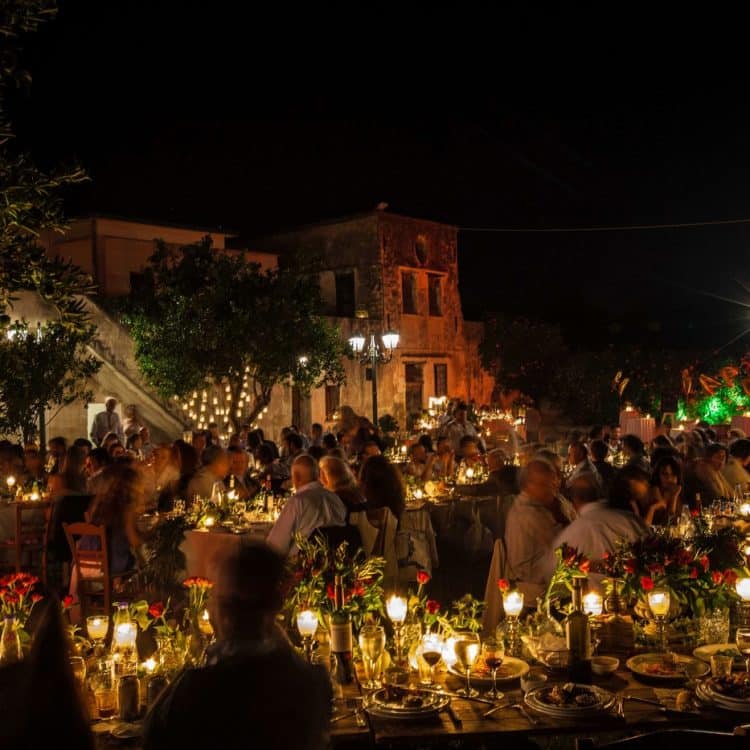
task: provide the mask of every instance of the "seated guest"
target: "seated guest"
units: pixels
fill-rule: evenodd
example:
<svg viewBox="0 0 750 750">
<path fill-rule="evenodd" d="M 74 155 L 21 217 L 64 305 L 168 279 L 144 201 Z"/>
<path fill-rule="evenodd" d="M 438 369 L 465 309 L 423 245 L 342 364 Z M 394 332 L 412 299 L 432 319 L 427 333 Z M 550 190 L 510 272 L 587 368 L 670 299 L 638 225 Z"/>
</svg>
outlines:
<svg viewBox="0 0 750 750">
<path fill-rule="evenodd" d="M 86 460 L 86 485 L 88 493 L 94 495 L 96 494 L 101 484 L 102 473 L 104 469 L 112 463 L 112 459 L 104 448 L 94 448 Z"/>
<path fill-rule="evenodd" d="M 524 593 L 527 602 L 533 603 L 546 589 L 549 574 L 547 554 L 554 540 L 569 522 L 558 497 L 559 481 L 555 468 L 545 460 L 534 458 L 521 470 L 520 481 L 521 492 L 515 499 L 507 515 L 504 539 L 506 548 L 508 570 L 508 577 L 517 581 L 519 590 Z"/>
<path fill-rule="evenodd" d="M 400 519 L 405 509 L 405 493 L 403 481 L 400 472 L 382 454 L 368 459 L 363 466 L 360 475 L 360 486 L 366 501 L 368 511 L 375 510 L 382 507 L 388 507 L 396 518 Z"/>
<path fill-rule="evenodd" d="M 650 475 L 651 469 L 649 461 L 645 454 L 645 447 L 643 441 L 635 435 L 629 434 L 622 437 L 622 449 L 626 459 L 626 466 L 634 465 Z"/>
<path fill-rule="evenodd" d="M 608 491 L 615 474 L 615 470 L 611 463 L 606 461 L 609 451 L 609 447 L 604 440 L 592 440 L 590 447 L 590 453 L 593 464 L 601 480 L 602 488 L 605 497 L 608 496 Z"/>
<path fill-rule="evenodd" d="M 554 570 L 554 551 L 564 543 L 583 553 L 593 561 L 601 561 L 606 553 L 615 553 L 618 540 L 634 541 L 646 535 L 649 531 L 643 521 L 630 511 L 614 508 L 600 497 L 600 488 L 596 477 L 590 474 L 581 474 L 569 484 L 570 496 L 578 516 L 556 536 L 551 548 L 551 563 L 549 567 L 549 577 Z"/>
<path fill-rule="evenodd" d="M 608 434 L 605 439 L 612 451 L 616 452 L 621 448 L 622 433 L 620 425 L 612 425 Z"/>
<path fill-rule="evenodd" d="M 201 460 L 202 454 L 205 449 L 210 443 L 210 433 L 204 429 L 193 433 L 192 441 L 192 445 L 195 450 L 198 457 L 199 465 Z"/>
<path fill-rule="evenodd" d="M 487 496 L 496 495 L 502 497 L 519 494 L 520 488 L 518 482 L 518 471 L 516 467 L 508 463 L 505 453 L 500 449 L 495 449 L 488 452 L 486 456 L 489 473 L 487 480 L 475 485 L 467 485 L 461 488 L 461 494 L 468 496 Z"/>
<path fill-rule="evenodd" d="M 746 439 L 736 439 L 729 445 L 729 457 L 725 466 L 723 467 L 722 472 L 729 485 L 733 487 L 741 485 L 743 492 L 747 491 L 750 487 L 750 473 L 747 469 L 750 464 L 750 440 Z"/>
<path fill-rule="evenodd" d="M 54 474 L 61 470 L 63 461 L 67 451 L 67 440 L 63 437 L 53 437 L 48 441 L 47 450 L 50 460 L 51 468 L 48 466 L 48 474 Z"/>
<path fill-rule="evenodd" d="M 136 524 L 137 518 L 144 510 L 143 483 L 142 478 L 137 470 L 124 464 L 115 464 L 104 468 L 99 489 L 87 513 L 88 522 L 106 527 L 110 569 L 110 573 L 114 575 L 130 570 L 134 567 L 140 550 L 141 540 Z M 83 537 L 79 543 L 82 549 L 92 549 L 89 544 L 94 543 L 98 544 L 98 538 Z"/>
<path fill-rule="evenodd" d="M 734 488 L 727 480 L 722 472 L 727 456 L 727 450 L 723 445 L 716 443 L 711 443 L 704 447 L 704 457 L 695 461 L 690 468 L 685 479 L 685 490 L 687 502 L 694 508 L 696 495 L 700 494 L 702 504 L 707 505 L 719 498 L 731 498 L 734 494 Z"/>
<path fill-rule="evenodd" d="M 43 457 L 39 451 L 35 446 L 24 449 L 24 487 L 30 489 L 36 481 L 39 488 L 43 488 L 46 486 L 47 476 L 45 471 Z"/>
<path fill-rule="evenodd" d="M 482 461 L 482 457 L 481 446 L 478 438 L 470 435 L 466 435 L 460 439 L 459 445 L 459 449 L 456 455 L 457 460 L 462 464 L 466 466 L 474 466 L 478 464 Z"/>
<path fill-rule="evenodd" d="M 150 431 L 147 426 L 142 426 L 139 432 L 142 443 L 141 448 L 144 459 L 149 459 L 153 453 L 154 447 L 151 442 Z"/>
<path fill-rule="evenodd" d="M 227 454 L 229 462 L 229 471 L 227 475 L 224 479 L 224 485 L 227 491 L 232 485 L 232 480 L 238 498 L 244 500 L 250 497 L 257 489 L 257 485 L 248 474 L 249 456 L 246 451 L 239 447 L 231 446 L 227 450 Z"/>
<path fill-rule="evenodd" d="M 320 459 L 319 464 L 320 482 L 324 487 L 337 495 L 343 502 L 347 510 L 347 514 L 366 509 L 366 501 L 351 470 L 346 462 L 337 457 L 326 455 Z"/>
<path fill-rule="evenodd" d="M 318 480 L 319 475 L 317 463 L 308 454 L 300 454 L 292 463 L 292 482 L 295 492 L 285 503 L 277 520 L 268 535 L 267 543 L 285 555 L 296 552 L 295 533 L 308 538 L 312 532 L 321 527 L 344 526 L 346 522 L 346 509 L 341 499 L 335 494 L 324 487 Z"/>
<path fill-rule="evenodd" d="M 436 479 L 445 479 L 453 476 L 455 468 L 455 457 L 451 441 L 448 437 L 441 437 L 437 439 L 436 450 L 436 457 L 433 463 L 433 474 Z"/>
<path fill-rule="evenodd" d="M 319 423 L 313 423 L 311 426 L 310 447 L 316 446 L 317 447 L 323 447 L 323 426 Z"/>
<path fill-rule="evenodd" d="M 459 456 L 461 449 L 461 443 L 463 438 L 468 436 L 475 437 L 479 446 L 480 440 L 476 428 L 468 419 L 468 405 L 463 402 L 459 402 L 454 409 L 452 418 L 445 424 L 441 431 L 441 435 L 447 436 L 451 442 L 454 452 Z"/>
<path fill-rule="evenodd" d="M 282 455 L 284 456 L 283 463 L 289 468 L 297 456 L 302 454 L 304 449 L 304 445 L 302 436 L 296 432 L 291 431 L 291 428 L 284 428 L 290 430 L 283 438 L 283 448 Z"/>
<path fill-rule="evenodd" d="M 139 431 L 128 436 L 126 440 L 126 451 L 135 458 L 142 460 L 143 458 L 143 442 Z"/>
<path fill-rule="evenodd" d="M 177 498 L 188 499 L 188 485 L 196 474 L 199 463 L 199 459 L 194 447 L 190 444 L 178 438 L 173 444 L 171 451 L 171 463 L 178 469 L 179 475 L 174 488 L 174 496 Z"/>
<path fill-rule="evenodd" d="M 322 444 L 325 449 L 329 452 L 338 448 L 338 442 L 335 435 L 331 433 L 325 433 L 322 437 Z"/>
<path fill-rule="evenodd" d="M 418 442 L 423 445 L 428 455 L 434 453 L 434 449 L 431 436 L 428 434 L 423 434 L 419 436 Z"/>
<path fill-rule="evenodd" d="M 233 555 L 220 561 L 208 606 L 217 640 L 209 649 L 206 667 L 185 670 L 160 696 L 146 717 L 143 734 L 143 750 L 183 750 L 190 747 L 239 748 L 247 747 L 307 750 L 323 750 L 327 747 L 332 695 L 330 679 L 321 667 L 307 664 L 295 651 L 276 623 L 276 618 L 281 609 L 286 576 L 284 559 L 264 544 L 245 544 Z"/>
<path fill-rule="evenodd" d="M 196 496 L 204 498 L 210 498 L 216 485 L 223 492 L 223 481 L 229 471 L 229 461 L 226 451 L 217 445 L 210 445 L 203 452 L 201 459 L 201 466 L 188 484 L 187 493 L 190 499 Z"/>
<path fill-rule="evenodd" d="M 409 461 L 403 470 L 404 474 L 414 477 L 419 480 L 425 481 L 433 479 L 432 468 L 437 456 L 434 452 L 428 455 L 426 448 L 421 442 L 413 443 L 409 448 Z"/>
<path fill-rule="evenodd" d="M 568 486 L 578 476 L 582 474 L 591 474 L 598 478 L 598 474 L 595 467 L 588 456 L 588 449 L 584 442 L 576 442 L 570 444 L 568 451 L 568 464 L 573 467 L 567 481 Z"/>
<path fill-rule="evenodd" d="M 81 450 L 71 446 L 67 451 L 60 471 L 50 476 L 48 480 L 48 490 L 52 499 L 72 495 L 87 494 L 85 471 L 85 456 Z"/>
<path fill-rule="evenodd" d="M 256 465 L 263 484 L 270 485 L 271 490 L 275 493 L 280 492 L 284 483 L 290 478 L 290 473 L 286 465 L 279 459 L 274 457 L 274 452 L 268 444 L 263 443 L 256 449 L 255 456 Z"/>
<path fill-rule="evenodd" d="M 651 481 L 651 495 L 646 522 L 652 524 L 663 525 L 667 523 L 670 518 L 675 518 L 680 515 L 682 506 L 682 466 L 680 461 L 673 456 L 665 456 L 656 462 Z"/>
<path fill-rule="evenodd" d="M 654 515 L 659 509 L 649 512 L 652 505 L 651 488 L 650 484 L 651 476 L 649 472 L 644 471 L 637 466 L 632 465 L 624 467 L 618 471 L 610 488 L 610 506 L 619 510 L 631 511 L 648 525 L 652 524 Z"/>
<path fill-rule="evenodd" d="M 84 457 L 88 456 L 91 451 L 93 447 L 92 442 L 85 438 L 78 438 L 73 441 L 73 446 L 81 451 L 84 455 Z"/>
</svg>

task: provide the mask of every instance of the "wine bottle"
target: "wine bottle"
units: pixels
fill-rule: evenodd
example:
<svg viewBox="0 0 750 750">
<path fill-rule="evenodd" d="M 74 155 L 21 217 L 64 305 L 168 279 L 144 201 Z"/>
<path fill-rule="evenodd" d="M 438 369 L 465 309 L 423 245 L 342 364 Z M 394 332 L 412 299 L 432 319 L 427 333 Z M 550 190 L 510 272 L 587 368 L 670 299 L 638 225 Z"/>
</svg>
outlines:
<svg viewBox="0 0 750 750">
<path fill-rule="evenodd" d="M 331 652 L 335 663 L 336 681 L 343 685 L 353 682 L 352 653 L 352 626 L 351 619 L 348 613 L 344 611 L 344 594 L 343 581 L 341 575 L 336 575 L 334 579 L 334 604 L 335 608 L 330 619 L 330 634 Z"/>
<path fill-rule="evenodd" d="M 573 578 L 572 609 L 564 621 L 567 648 L 570 653 L 570 681 L 580 683 L 591 683 L 592 676 L 591 667 L 591 642 L 588 615 L 584 613 L 582 606 L 582 582 L 580 578 Z"/>
</svg>

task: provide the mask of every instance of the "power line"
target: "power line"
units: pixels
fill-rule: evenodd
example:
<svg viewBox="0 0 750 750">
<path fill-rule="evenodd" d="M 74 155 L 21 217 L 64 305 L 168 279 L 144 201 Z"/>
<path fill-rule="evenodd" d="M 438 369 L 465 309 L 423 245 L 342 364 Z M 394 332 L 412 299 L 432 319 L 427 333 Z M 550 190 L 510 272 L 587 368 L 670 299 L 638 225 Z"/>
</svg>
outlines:
<svg viewBox="0 0 750 750">
<path fill-rule="evenodd" d="M 750 224 L 750 218 L 746 219 L 736 219 L 664 224 L 587 227 L 528 228 L 484 227 L 460 227 L 460 231 L 467 232 L 510 233 L 578 233 L 601 232 L 678 229 L 713 226 L 720 226 L 744 224 Z"/>
</svg>

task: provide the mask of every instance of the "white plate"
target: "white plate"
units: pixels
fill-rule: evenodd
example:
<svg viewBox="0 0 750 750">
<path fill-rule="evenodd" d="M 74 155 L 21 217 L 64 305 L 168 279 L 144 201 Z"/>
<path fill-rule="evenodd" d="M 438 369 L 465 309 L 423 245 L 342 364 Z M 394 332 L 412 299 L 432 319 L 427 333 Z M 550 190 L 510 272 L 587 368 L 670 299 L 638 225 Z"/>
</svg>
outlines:
<svg viewBox="0 0 750 750">
<path fill-rule="evenodd" d="M 693 656 L 705 662 L 710 664 L 710 657 L 720 651 L 732 650 L 736 653 L 733 663 L 737 667 L 744 666 L 744 659 L 739 652 L 735 644 L 729 643 L 721 643 L 719 644 L 709 644 L 698 647 L 693 651 Z"/>
<path fill-rule="evenodd" d="M 497 679 L 498 684 L 507 683 L 520 678 L 528 674 L 530 668 L 527 662 L 518 658 L 507 656 L 498 670 Z M 491 687 L 492 683 L 492 678 L 490 673 L 477 673 L 472 670 L 471 677 L 472 684 Z M 454 664 L 448 669 L 449 673 L 460 678 L 465 681 L 465 673 L 458 670 Z"/>
<path fill-rule="evenodd" d="M 126 739 L 140 737 L 142 733 L 142 727 L 140 723 L 130 723 L 124 722 L 119 724 L 118 724 L 111 730 L 111 735 L 119 739 Z"/>
<path fill-rule="evenodd" d="M 646 665 L 660 663 L 663 659 L 663 654 L 657 653 L 649 653 L 633 656 L 627 660 L 626 665 L 634 674 L 645 678 L 663 681 L 674 681 L 686 679 L 685 674 L 679 670 L 669 674 L 652 673 L 646 670 Z M 691 678 L 700 678 L 710 672 L 710 667 L 700 659 L 677 655 L 676 662 L 681 665 L 688 665 Z"/>
<path fill-rule="evenodd" d="M 380 690 L 372 694 L 364 703 L 363 708 L 373 716 L 386 719 L 415 720 L 421 719 L 435 715 L 444 709 L 450 702 L 450 697 L 433 693 L 426 693 L 422 695 L 428 702 L 419 708 L 411 707 L 401 707 L 380 702 L 379 697 L 386 691 Z"/>
<path fill-rule="evenodd" d="M 696 688 L 696 696 L 703 702 L 725 710 L 742 713 L 750 713 L 750 701 L 742 701 L 727 699 L 707 689 L 704 682 L 699 682 Z"/>
</svg>

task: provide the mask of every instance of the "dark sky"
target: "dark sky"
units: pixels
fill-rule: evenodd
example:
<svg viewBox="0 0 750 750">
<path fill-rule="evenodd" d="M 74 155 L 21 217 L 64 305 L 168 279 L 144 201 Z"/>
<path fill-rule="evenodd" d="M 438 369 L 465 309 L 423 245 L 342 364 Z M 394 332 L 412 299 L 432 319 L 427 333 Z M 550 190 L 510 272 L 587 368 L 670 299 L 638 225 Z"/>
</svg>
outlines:
<svg viewBox="0 0 750 750">
<path fill-rule="evenodd" d="M 76 158 L 88 171 L 93 182 L 68 194 L 69 214 L 96 212 L 233 229 L 250 238 L 278 228 L 369 209 L 385 200 L 394 211 L 470 227 L 542 228 L 661 224 L 750 217 L 750 153 L 747 111 L 693 97 L 672 99 L 637 88 L 605 99 L 596 88 L 572 97 L 554 95 L 555 81 L 531 99 L 514 95 L 515 69 L 469 62 L 451 37 L 453 19 L 432 10 L 443 31 L 402 29 L 399 33 L 340 14 L 334 26 L 319 18 L 272 19 L 239 15 L 239 4 L 218 2 L 62 2 L 59 18 L 27 42 L 24 61 L 34 76 L 33 89 L 13 103 L 19 139 L 45 165 Z M 699 289 L 750 301 L 738 280 L 745 278 L 750 224 L 725 227 L 630 232 L 515 234 L 461 231 L 459 243 L 464 310 L 474 318 L 494 309 L 561 322 L 573 344 L 642 343 L 655 347 L 723 344 L 750 324 L 747 310 L 697 293 Z"/>
</svg>

